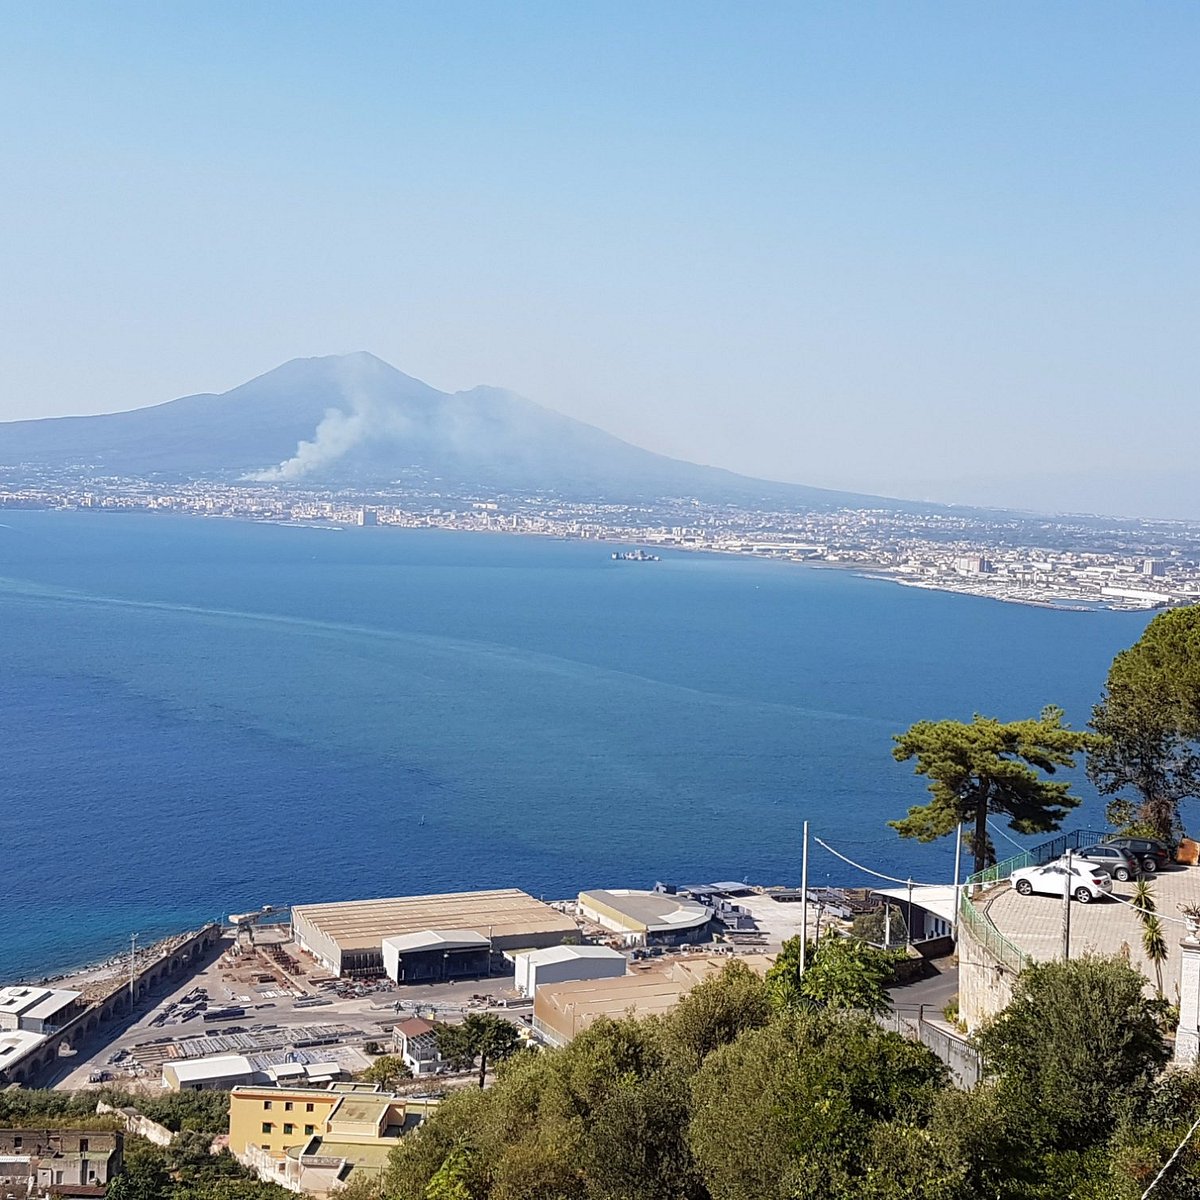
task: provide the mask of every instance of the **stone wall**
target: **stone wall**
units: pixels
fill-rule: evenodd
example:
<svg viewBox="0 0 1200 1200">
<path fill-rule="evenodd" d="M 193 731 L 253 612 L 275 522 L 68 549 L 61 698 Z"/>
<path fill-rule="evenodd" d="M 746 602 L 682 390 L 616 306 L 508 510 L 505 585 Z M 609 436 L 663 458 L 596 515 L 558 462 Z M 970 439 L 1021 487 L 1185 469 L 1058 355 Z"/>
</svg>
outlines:
<svg viewBox="0 0 1200 1200">
<path fill-rule="evenodd" d="M 975 1032 L 982 1024 L 1005 1008 L 1012 998 L 1014 976 L 1010 969 L 998 963 L 972 933 L 966 922 L 961 922 L 958 948 L 959 966 L 959 1017 L 965 1024 L 969 1032 Z"/>
<path fill-rule="evenodd" d="M 176 1135 L 170 1130 L 140 1113 L 136 1108 L 128 1107 L 117 1108 L 103 1101 L 99 1101 L 96 1110 L 97 1114 L 114 1114 L 122 1121 L 126 1132 L 140 1136 L 160 1146 L 169 1146 Z"/>
</svg>

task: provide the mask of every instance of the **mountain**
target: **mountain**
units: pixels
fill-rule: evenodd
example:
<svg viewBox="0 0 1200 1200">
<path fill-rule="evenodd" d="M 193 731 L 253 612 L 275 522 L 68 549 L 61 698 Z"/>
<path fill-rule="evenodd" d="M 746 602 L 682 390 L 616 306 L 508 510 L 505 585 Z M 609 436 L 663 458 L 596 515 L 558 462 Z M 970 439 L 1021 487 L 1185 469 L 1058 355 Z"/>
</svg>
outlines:
<svg viewBox="0 0 1200 1200">
<path fill-rule="evenodd" d="M 883 503 L 877 498 L 791 484 L 767 482 L 654 454 L 505 390 L 482 386 L 452 394 L 442 393 L 365 352 L 348 355 L 293 360 L 226 393 L 192 395 L 147 408 L 110 414 L 0 423 L 0 466 L 80 471 L 88 474 L 221 480 L 241 479 L 312 485 L 380 485 L 396 481 L 437 480 L 444 486 L 532 492 L 552 491 L 571 498 L 624 501 L 680 494 L 716 501 L 822 507 Z"/>
</svg>

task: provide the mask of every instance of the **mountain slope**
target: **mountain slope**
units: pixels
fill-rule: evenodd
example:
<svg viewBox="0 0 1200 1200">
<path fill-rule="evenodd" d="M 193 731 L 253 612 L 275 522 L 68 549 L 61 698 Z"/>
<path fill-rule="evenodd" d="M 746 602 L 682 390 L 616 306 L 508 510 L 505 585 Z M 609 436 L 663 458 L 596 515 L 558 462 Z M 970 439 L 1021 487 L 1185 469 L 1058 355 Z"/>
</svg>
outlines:
<svg viewBox="0 0 1200 1200">
<path fill-rule="evenodd" d="M 223 479 L 242 478 L 293 484 L 380 484 L 419 477 L 448 485 L 526 491 L 554 491 L 570 497 L 621 500 L 683 494 L 716 500 L 825 506 L 880 501 L 871 497 L 753 479 L 655 454 L 501 389 L 484 387 L 446 395 L 369 354 L 293 360 L 224 394 L 188 396 L 155 406 L 117 414 L 0 423 L 0 465 L 80 469 L 95 474 Z"/>
</svg>

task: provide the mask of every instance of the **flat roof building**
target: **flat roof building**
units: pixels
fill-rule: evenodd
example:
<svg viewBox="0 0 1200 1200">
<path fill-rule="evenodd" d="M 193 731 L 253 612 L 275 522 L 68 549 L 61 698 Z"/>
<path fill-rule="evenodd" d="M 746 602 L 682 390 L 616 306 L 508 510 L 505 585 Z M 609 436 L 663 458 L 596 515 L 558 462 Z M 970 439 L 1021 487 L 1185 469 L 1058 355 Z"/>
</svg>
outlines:
<svg viewBox="0 0 1200 1200">
<path fill-rule="evenodd" d="M 419 1108 L 410 1113 L 404 1097 L 375 1090 L 256 1089 L 236 1087 L 230 1094 L 229 1149 L 240 1161 L 256 1170 L 260 1178 L 305 1194 L 329 1195 L 347 1182 L 351 1175 L 379 1178 L 387 1163 L 389 1154 L 405 1131 L 419 1123 L 425 1109 Z"/>
<path fill-rule="evenodd" d="M 313 1087 L 326 1085 L 341 1078 L 344 1072 L 340 1064 L 334 1061 L 316 1062 L 292 1062 L 264 1065 L 258 1055 L 220 1055 L 203 1058 L 168 1060 L 162 1066 L 162 1085 L 172 1091 L 230 1090 L 235 1087 L 257 1084 L 265 1085 Z"/>
<path fill-rule="evenodd" d="M 606 946 L 588 945 L 563 945 L 513 955 L 516 989 L 527 997 L 533 997 L 538 986 L 581 980 L 609 979 L 624 976 L 628 965 L 625 955 Z"/>
<path fill-rule="evenodd" d="M 668 943 L 686 940 L 688 935 L 705 928 L 713 917 L 712 909 L 696 901 L 664 892 L 630 889 L 597 889 L 578 893 L 577 914 L 600 927 L 619 934 L 625 945 L 637 946 L 653 943 Z"/>
<path fill-rule="evenodd" d="M 245 1055 L 224 1055 L 194 1059 L 169 1060 L 162 1065 L 163 1086 L 173 1091 L 194 1090 L 228 1090 L 235 1086 L 248 1084 L 254 1081 L 256 1074 L 255 1068 Z"/>
<path fill-rule="evenodd" d="M 79 1010 L 80 992 L 34 986 L 17 985 L 0 988 L 0 1030 L 12 1031 L 21 1030 L 39 1034 L 48 1034 L 71 1019 Z"/>
<path fill-rule="evenodd" d="M 470 932 L 487 939 L 493 950 L 531 949 L 562 943 L 566 937 L 578 934 L 576 924 L 568 917 L 516 888 L 486 891 L 443 894 L 303 905 L 292 908 L 293 932 L 299 944 L 334 974 L 377 976 L 384 974 L 383 942 L 388 939 L 411 934 L 429 935 L 438 931 Z"/>
<path fill-rule="evenodd" d="M 4 1070 L 8 1065 L 19 1060 L 45 1040 L 45 1035 L 33 1033 L 25 1030 L 0 1030 L 0 1071 Z"/>
<path fill-rule="evenodd" d="M 533 1027 L 538 1036 L 551 1045 L 563 1046 L 601 1017 L 619 1020 L 627 1016 L 641 1018 L 670 1012 L 688 992 L 703 981 L 720 973 L 728 962 L 741 962 L 763 977 L 775 959 L 772 955 L 752 954 L 735 956 L 699 955 L 666 962 L 619 978 L 576 981 L 539 987 L 535 993 Z"/>
</svg>

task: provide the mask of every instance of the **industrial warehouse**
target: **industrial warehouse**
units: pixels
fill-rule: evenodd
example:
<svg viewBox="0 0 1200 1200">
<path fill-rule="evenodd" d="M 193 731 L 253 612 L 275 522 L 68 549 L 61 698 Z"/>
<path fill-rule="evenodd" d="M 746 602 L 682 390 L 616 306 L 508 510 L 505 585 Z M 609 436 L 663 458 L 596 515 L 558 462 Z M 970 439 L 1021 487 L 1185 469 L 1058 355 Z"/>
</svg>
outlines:
<svg viewBox="0 0 1200 1200">
<path fill-rule="evenodd" d="M 624 946 L 644 946 L 652 944 L 672 944 L 700 937 L 712 919 L 714 910 L 706 905 L 670 892 L 629 889 L 597 889 L 579 893 L 577 903 L 579 916 L 604 930 L 618 934 Z"/>
<path fill-rule="evenodd" d="M 492 952 L 526 950 L 558 945 L 579 934 L 574 920 L 518 889 L 497 890 L 304 905 L 292 908 L 292 924 L 295 941 L 333 974 L 375 979 L 387 974 L 398 982 L 427 981 L 486 973 Z"/>
</svg>

